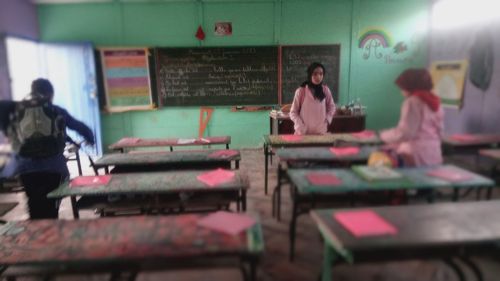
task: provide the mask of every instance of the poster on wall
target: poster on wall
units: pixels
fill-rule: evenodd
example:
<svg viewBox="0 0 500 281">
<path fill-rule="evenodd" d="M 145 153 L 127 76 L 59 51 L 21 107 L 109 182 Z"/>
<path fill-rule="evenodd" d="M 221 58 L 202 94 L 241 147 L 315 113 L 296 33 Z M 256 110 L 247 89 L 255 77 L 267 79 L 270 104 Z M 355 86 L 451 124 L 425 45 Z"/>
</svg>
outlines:
<svg viewBox="0 0 500 281">
<path fill-rule="evenodd" d="M 148 57 L 149 53 L 148 48 L 102 48 L 100 51 L 103 75 L 103 81 L 105 89 L 107 109 L 110 112 L 119 112 L 131 110 L 145 110 L 154 108 L 152 97 Z"/>
<path fill-rule="evenodd" d="M 441 98 L 442 105 L 445 106 L 457 108 L 461 108 L 462 104 L 465 77 L 468 65 L 468 60 L 461 60 L 459 61 L 436 61 L 431 64 L 430 72 L 433 80 L 434 88 L 435 93 Z"/>
</svg>

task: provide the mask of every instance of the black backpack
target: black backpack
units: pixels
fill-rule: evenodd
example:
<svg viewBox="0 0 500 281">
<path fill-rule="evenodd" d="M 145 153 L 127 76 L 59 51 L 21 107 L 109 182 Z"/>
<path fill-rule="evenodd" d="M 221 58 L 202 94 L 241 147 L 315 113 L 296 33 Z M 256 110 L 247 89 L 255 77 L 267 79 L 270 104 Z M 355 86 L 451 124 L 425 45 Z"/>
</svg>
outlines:
<svg viewBox="0 0 500 281">
<path fill-rule="evenodd" d="M 12 115 L 11 114 L 10 125 L 8 131 L 8 135 L 11 141 L 13 150 L 21 157 L 32 158 L 44 158 L 63 153 L 65 145 L 66 135 L 65 131 L 66 127 L 64 118 L 51 103 L 48 99 L 31 99 L 18 102 Z"/>
</svg>

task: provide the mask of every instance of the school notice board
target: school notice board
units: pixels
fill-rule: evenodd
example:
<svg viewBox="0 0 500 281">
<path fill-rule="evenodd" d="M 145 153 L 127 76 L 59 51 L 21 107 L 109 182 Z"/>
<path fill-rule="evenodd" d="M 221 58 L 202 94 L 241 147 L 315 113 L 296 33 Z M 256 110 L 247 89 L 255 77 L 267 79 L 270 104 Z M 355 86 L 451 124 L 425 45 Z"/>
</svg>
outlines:
<svg viewBox="0 0 500 281">
<path fill-rule="evenodd" d="M 151 86 L 148 57 L 149 53 L 148 48 L 102 48 L 100 52 L 103 76 L 103 82 L 105 89 L 107 110 L 111 112 L 115 112 L 131 110 L 136 110 L 153 109 L 153 104 L 151 90 Z"/>
<path fill-rule="evenodd" d="M 460 60 L 456 61 L 435 61 L 431 63 L 430 71 L 434 86 L 434 91 L 441 99 L 442 105 L 448 107 L 461 108 L 463 99 L 464 85 L 468 64 L 468 60 Z"/>
<path fill-rule="evenodd" d="M 340 45 L 301 45 L 297 46 L 226 47 L 168 48 L 155 48 L 155 57 L 157 89 L 159 94 L 159 102 L 160 106 L 227 105 L 254 105 L 291 103 L 296 89 L 306 78 L 306 69 L 309 64 L 316 61 L 324 64 L 326 69 L 325 82 L 330 88 L 335 100 L 338 94 Z"/>
</svg>

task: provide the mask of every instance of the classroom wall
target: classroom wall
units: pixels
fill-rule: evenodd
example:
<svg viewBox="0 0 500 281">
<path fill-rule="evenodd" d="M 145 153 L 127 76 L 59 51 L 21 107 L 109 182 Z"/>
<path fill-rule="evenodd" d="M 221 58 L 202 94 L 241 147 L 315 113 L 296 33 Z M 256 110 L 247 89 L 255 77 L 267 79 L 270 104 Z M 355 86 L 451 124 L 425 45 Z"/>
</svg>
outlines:
<svg viewBox="0 0 500 281">
<path fill-rule="evenodd" d="M 14 35 L 36 40 L 38 39 L 38 20 L 36 10 L 36 6 L 28 0 L 2 0 L 0 3 L 0 81 L 0 100 L 5 99 L 10 99 L 11 95 L 10 90 L 10 83 L 7 65 L 7 57 L 4 39 L 3 36 L 7 35 Z"/>
<path fill-rule="evenodd" d="M 247 1 L 225 0 L 212 0 L 192 1 L 179 1 L 115 2 L 110 3 L 39 5 L 38 11 L 42 41 L 91 41 L 97 46 L 162 46 L 175 47 L 310 44 L 341 44 L 339 103 L 344 104 L 357 97 L 368 106 L 367 127 L 377 129 L 395 125 L 399 115 L 399 106 L 402 99 L 393 83 L 398 74 L 407 67 L 425 65 L 427 61 L 426 52 L 426 27 L 428 12 L 428 0 L 401 0 L 259 0 Z M 124 136 L 151 137 L 166 137 L 170 136 L 189 137 L 196 136 L 198 132 L 199 107 L 167 107 L 160 110 L 111 114 L 102 113 L 103 142 L 105 146 Z M 262 145 L 262 135 L 269 133 L 268 111 L 252 112 L 231 112 L 229 107 L 214 107 L 215 111 L 207 128 L 206 135 L 232 135 L 233 147 L 257 147 Z M 213 26 L 216 21 L 231 21 L 233 26 L 233 35 L 226 37 L 213 36 Z M 383 31 L 377 47 L 377 37 L 368 37 L 361 45 L 358 38 L 371 31 Z M 198 25 L 202 26 L 208 36 L 201 42 L 194 37 Z M 399 42 L 405 48 L 393 49 Z"/>
<path fill-rule="evenodd" d="M 500 133 L 500 53 L 500 38 L 497 31 L 500 30 L 500 20 L 494 23 L 489 23 L 482 25 L 443 31 L 433 30 L 431 36 L 432 40 L 430 46 L 430 61 L 436 61 L 459 60 L 470 59 L 470 53 L 474 45 L 475 39 L 480 32 L 487 31 L 491 32 L 493 40 L 493 49 L 494 57 L 492 78 L 488 89 L 484 91 L 473 85 L 469 78 L 469 71 L 465 80 L 463 99 L 463 104 L 461 108 L 445 108 L 445 133 L 449 134 L 460 133 Z"/>
</svg>

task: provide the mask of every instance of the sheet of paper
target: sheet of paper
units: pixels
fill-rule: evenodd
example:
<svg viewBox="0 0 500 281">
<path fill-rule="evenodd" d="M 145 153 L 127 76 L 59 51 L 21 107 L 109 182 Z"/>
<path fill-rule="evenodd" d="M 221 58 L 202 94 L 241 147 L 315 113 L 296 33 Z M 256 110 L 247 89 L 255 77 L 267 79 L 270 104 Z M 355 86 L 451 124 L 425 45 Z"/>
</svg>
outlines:
<svg viewBox="0 0 500 281">
<path fill-rule="evenodd" d="M 285 141 L 291 141 L 289 142 L 298 141 L 302 140 L 302 136 L 300 135 L 280 135 L 280 138 Z"/>
<path fill-rule="evenodd" d="M 439 169 L 432 170 L 426 173 L 426 174 L 430 176 L 435 177 L 451 182 L 460 182 L 470 180 L 472 177 L 472 175 L 455 170 L 444 168 L 437 168 Z"/>
<path fill-rule="evenodd" d="M 342 183 L 342 180 L 335 176 L 335 175 L 331 173 L 313 172 L 309 172 L 309 173 L 305 175 L 310 184 L 320 186 L 325 186 L 338 185 Z"/>
<path fill-rule="evenodd" d="M 351 147 L 331 147 L 330 150 L 334 155 L 339 156 L 344 156 L 355 155 L 359 154 L 361 148 L 354 146 Z"/>
<path fill-rule="evenodd" d="M 70 183 L 70 187 L 92 186 L 100 186 L 107 185 L 111 179 L 112 175 L 103 175 L 99 176 L 80 176 L 73 179 Z"/>
<path fill-rule="evenodd" d="M 334 219 L 338 221 L 343 227 L 356 237 L 378 236 L 381 235 L 394 235 L 398 233 L 397 228 L 383 218 L 372 210 L 355 210 L 353 211 L 348 211 L 338 212 L 333 215 Z"/>
<path fill-rule="evenodd" d="M 215 170 L 208 172 L 203 173 L 197 176 L 197 179 L 202 182 L 211 187 L 217 186 L 224 183 L 231 182 L 234 178 L 235 174 L 234 172 L 219 168 Z"/>
<path fill-rule="evenodd" d="M 177 144 L 188 144 L 195 143 L 196 141 L 196 139 L 191 138 L 187 139 L 183 139 L 181 138 L 177 140 Z"/>
<path fill-rule="evenodd" d="M 235 235 L 240 233 L 246 230 L 251 227 L 256 223 L 255 219 L 249 216 L 244 214 L 234 213 L 222 211 L 218 211 L 202 218 L 198 221 L 198 225 L 220 232 L 231 235 Z"/>
</svg>

